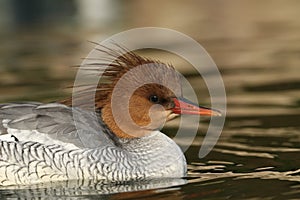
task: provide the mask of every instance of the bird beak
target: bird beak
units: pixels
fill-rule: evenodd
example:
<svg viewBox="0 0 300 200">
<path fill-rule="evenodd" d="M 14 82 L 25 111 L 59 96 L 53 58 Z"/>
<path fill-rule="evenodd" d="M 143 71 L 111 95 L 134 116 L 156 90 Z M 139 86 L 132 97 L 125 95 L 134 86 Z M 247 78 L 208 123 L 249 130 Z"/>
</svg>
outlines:
<svg viewBox="0 0 300 200">
<path fill-rule="evenodd" d="M 178 114 L 185 114 L 194 115 L 213 116 L 221 116 L 221 112 L 217 110 L 200 106 L 199 106 L 188 100 L 184 98 L 175 98 L 173 99 L 175 107 L 173 108 L 172 109 L 173 113 Z"/>
</svg>

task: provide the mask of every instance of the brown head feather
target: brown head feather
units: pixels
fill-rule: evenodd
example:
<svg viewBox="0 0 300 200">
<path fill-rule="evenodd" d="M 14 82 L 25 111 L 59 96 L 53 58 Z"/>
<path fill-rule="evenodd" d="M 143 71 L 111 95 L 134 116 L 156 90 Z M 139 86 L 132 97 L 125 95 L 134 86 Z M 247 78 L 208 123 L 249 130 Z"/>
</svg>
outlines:
<svg viewBox="0 0 300 200">
<path fill-rule="evenodd" d="M 153 93 L 153 91 L 163 98 L 167 99 L 166 105 L 162 105 L 167 109 L 171 104 L 171 100 L 170 96 L 181 95 L 180 78 L 174 69 L 171 65 L 167 65 L 159 61 L 145 58 L 127 50 L 117 44 L 118 50 L 116 50 L 97 44 L 101 48 L 97 48 L 97 50 L 107 55 L 109 59 L 97 58 L 93 59 L 92 63 L 84 65 L 82 69 L 90 70 L 93 73 L 103 72 L 95 92 L 94 86 L 84 85 L 82 90 L 75 97 L 79 99 L 82 99 L 80 107 L 84 108 L 85 104 L 89 104 L 91 100 L 86 101 L 85 95 L 94 91 L 95 95 L 94 103 L 97 110 L 101 111 L 103 120 L 116 135 L 122 138 L 140 137 L 149 133 L 149 130 L 145 131 L 141 131 L 135 136 L 131 136 L 120 129 L 117 125 L 112 115 L 111 103 L 112 93 L 115 86 L 121 78 L 124 75 L 131 70 L 139 66 L 146 65 L 150 65 L 151 70 L 147 71 L 143 74 L 139 74 L 139 77 L 133 77 L 130 81 L 134 82 L 145 77 L 149 76 L 153 79 L 158 80 L 158 84 L 145 85 L 138 89 L 136 91 L 131 98 L 129 108 L 131 116 L 135 123 L 141 126 L 147 125 L 151 120 L 149 116 L 148 117 L 150 107 L 154 104 L 149 103 L 148 95 Z M 168 89 L 164 87 L 164 81 L 171 82 L 180 90 L 175 94 Z M 72 98 L 70 98 L 59 102 L 67 105 L 72 106 Z M 136 130 L 131 130 L 134 132 L 139 132 Z M 152 128 L 157 129 L 158 127 Z"/>
<path fill-rule="evenodd" d="M 149 64 L 153 64 L 164 65 L 173 69 L 175 68 L 170 64 L 167 65 L 158 60 L 154 60 L 140 56 L 133 52 L 126 49 L 126 48 L 116 44 L 117 50 L 103 46 L 94 42 L 90 42 L 99 46 L 96 50 L 105 53 L 112 58 L 91 58 L 95 61 L 82 66 L 75 66 L 87 71 L 91 71 L 91 73 L 97 73 L 105 69 L 102 75 L 102 79 L 106 81 L 104 82 L 100 80 L 99 84 L 97 86 L 95 97 L 95 108 L 98 110 L 102 108 L 107 102 L 109 96 L 112 92 L 115 85 L 120 78 L 130 70 L 138 66 Z M 94 86 L 86 85 L 79 85 L 78 87 L 84 88 L 77 94 L 80 95 L 75 98 L 83 98 L 86 93 L 94 92 Z M 59 101 L 61 103 L 72 107 L 72 97 Z M 84 102 L 82 102 L 81 107 L 84 108 Z M 116 61 L 112 59 L 117 58 Z M 84 59 L 89 59 L 88 57 Z"/>
</svg>

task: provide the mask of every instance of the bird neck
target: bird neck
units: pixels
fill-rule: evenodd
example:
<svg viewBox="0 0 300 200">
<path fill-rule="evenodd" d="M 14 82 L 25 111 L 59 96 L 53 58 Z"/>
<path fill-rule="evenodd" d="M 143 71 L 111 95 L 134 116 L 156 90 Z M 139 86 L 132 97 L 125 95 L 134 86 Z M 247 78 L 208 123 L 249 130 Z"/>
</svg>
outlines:
<svg viewBox="0 0 300 200">
<path fill-rule="evenodd" d="M 129 127 L 131 126 L 126 126 L 126 121 L 127 123 L 128 119 L 123 119 L 118 123 L 124 123 L 122 124 L 126 131 L 125 131 L 119 127 L 113 116 L 112 109 L 110 105 L 111 104 L 108 104 L 102 108 L 101 111 L 101 117 L 103 121 L 106 125 L 118 138 L 127 139 L 140 138 L 148 135 L 153 131 L 151 130 L 143 129 L 136 126 L 135 128 Z"/>
</svg>

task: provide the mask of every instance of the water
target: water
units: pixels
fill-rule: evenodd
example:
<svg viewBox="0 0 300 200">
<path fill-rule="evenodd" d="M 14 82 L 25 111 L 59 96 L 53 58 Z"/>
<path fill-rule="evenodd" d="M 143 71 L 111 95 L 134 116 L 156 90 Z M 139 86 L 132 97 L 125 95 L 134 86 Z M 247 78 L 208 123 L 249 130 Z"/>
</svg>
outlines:
<svg viewBox="0 0 300 200">
<path fill-rule="evenodd" d="M 169 179 L 134 182 L 123 184 L 109 184 L 75 181 L 20 187 L 0 188 L 0 199 L 28 198 L 95 199 L 300 199 L 300 91 L 299 63 L 300 44 L 299 1 L 273 1 L 268 3 L 257 1 L 232 2 L 220 5 L 215 1 L 205 4 L 192 5 L 178 2 L 168 5 L 169 14 L 176 13 L 173 17 L 166 16 L 165 12 L 155 11 L 155 17 L 147 9 L 153 10 L 151 6 L 146 9 L 142 1 L 132 1 L 125 6 L 120 1 L 114 5 L 101 5 L 112 11 L 98 17 L 106 22 L 98 26 L 84 26 L 82 21 L 89 19 L 83 8 L 78 9 L 73 1 L 68 13 L 63 13 L 64 5 L 53 14 L 54 4 L 43 18 L 32 23 L 29 19 L 1 22 L 0 71 L 0 102 L 21 101 L 38 101 L 49 102 L 69 96 L 70 92 L 66 87 L 71 86 L 76 71 L 68 66 L 80 63 L 92 47 L 86 40 L 96 40 L 105 36 L 131 27 L 142 26 L 162 26 L 176 29 L 185 33 L 198 40 L 206 49 L 217 63 L 225 83 L 228 109 L 225 126 L 217 144 L 212 151 L 203 159 L 198 158 L 199 149 L 209 123 L 209 119 L 201 119 L 200 129 L 192 145 L 185 153 L 188 163 L 188 177 L 184 179 Z M 186 65 L 169 55 L 156 52 L 147 52 L 149 56 L 170 62 L 185 74 L 199 95 L 199 101 L 206 105 L 210 105 L 207 90 L 200 77 L 187 70 Z M 171 138 L 176 129 L 176 120 L 163 129 Z M 179 45 L 173 41 L 166 41 L 170 44 Z M 184 146 L 185 141 L 177 141 Z M 160 2 L 161 7 L 167 6 Z M 137 16 L 144 16 L 143 20 Z"/>
</svg>

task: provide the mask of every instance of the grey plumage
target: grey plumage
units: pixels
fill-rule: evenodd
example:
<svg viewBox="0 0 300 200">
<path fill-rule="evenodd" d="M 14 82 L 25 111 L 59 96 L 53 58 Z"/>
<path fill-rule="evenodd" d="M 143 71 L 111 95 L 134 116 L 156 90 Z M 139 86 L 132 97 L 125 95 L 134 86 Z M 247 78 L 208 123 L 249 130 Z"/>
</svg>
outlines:
<svg viewBox="0 0 300 200">
<path fill-rule="evenodd" d="M 150 135 L 145 137 L 132 139 L 119 139 L 111 132 L 101 120 L 99 113 L 95 113 L 83 110 L 79 108 L 73 108 L 60 104 L 54 103 L 50 104 L 30 103 L 22 104 L 4 104 L 0 105 L 0 130 L 3 135 L 0 138 L 0 185 L 29 184 L 42 182 L 55 181 L 78 179 L 92 179 L 96 181 L 102 180 L 111 181 L 124 181 L 163 177 L 181 177 L 185 175 L 186 169 L 186 164 L 184 156 L 178 146 L 169 138 L 158 131 L 154 132 Z M 8 141 L 1 138 L 7 134 L 12 134 L 18 139 Z"/>
<path fill-rule="evenodd" d="M 54 103 L 50 104 L 30 103 L 25 103 L 23 104 L 6 104 L 0 105 L 0 121 L 8 119 L 7 127 L 12 129 L 25 130 L 35 130 L 41 133 L 45 133 L 50 137 L 65 142 L 72 143 L 76 146 L 82 148 L 94 148 L 100 145 L 107 144 L 112 144 L 112 142 L 116 142 L 116 138 L 111 138 L 112 134 L 108 133 L 109 131 L 104 125 L 97 114 L 77 108 L 73 108 L 60 104 Z M 4 128 L 2 123 L 0 123 L 2 128 L 0 130 L 7 134 L 7 128 Z"/>
</svg>

